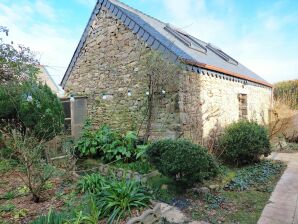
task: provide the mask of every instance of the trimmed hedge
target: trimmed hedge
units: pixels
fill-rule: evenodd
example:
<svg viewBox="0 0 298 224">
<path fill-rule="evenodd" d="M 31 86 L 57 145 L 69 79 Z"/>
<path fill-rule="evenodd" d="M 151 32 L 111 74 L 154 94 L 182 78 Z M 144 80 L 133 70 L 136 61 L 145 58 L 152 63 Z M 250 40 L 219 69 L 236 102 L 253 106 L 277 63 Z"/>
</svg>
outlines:
<svg viewBox="0 0 298 224">
<path fill-rule="evenodd" d="M 192 185 L 197 182 L 200 182 L 204 180 L 215 176 L 218 174 L 219 170 L 218 164 L 212 156 L 208 154 L 207 150 L 201 146 L 193 144 L 191 142 L 184 140 L 172 140 L 169 139 L 157 141 L 149 145 L 147 153 L 149 161 L 164 175 L 169 177 L 177 183 L 187 186 L 187 187 Z"/>
<path fill-rule="evenodd" d="M 230 164 L 236 165 L 251 164 L 259 161 L 261 155 L 268 156 L 270 153 L 270 146 L 269 137 L 266 128 L 260 125 L 255 122 L 251 122 L 243 120 L 232 124 L 227 127 L 222 135 L 219 139 L 219 144 L 220 148 L 223 152 L 222 156 L 223 160 Z"/>
</svg>

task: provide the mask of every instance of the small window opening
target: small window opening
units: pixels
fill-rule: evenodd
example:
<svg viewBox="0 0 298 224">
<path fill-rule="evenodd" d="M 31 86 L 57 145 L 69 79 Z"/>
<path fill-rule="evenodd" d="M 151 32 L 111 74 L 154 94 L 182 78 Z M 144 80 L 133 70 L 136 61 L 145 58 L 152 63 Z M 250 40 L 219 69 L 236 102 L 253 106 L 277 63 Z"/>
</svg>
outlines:
<svg viewBox="0 0 298 224">
<path fill-rule="evenodd" d="M 238 95 L 239 103 L 239 119 L 243 119 L 247 120 L 248 118 L 247 102 L 247 94 L 240 94 Z"/>
</svg>

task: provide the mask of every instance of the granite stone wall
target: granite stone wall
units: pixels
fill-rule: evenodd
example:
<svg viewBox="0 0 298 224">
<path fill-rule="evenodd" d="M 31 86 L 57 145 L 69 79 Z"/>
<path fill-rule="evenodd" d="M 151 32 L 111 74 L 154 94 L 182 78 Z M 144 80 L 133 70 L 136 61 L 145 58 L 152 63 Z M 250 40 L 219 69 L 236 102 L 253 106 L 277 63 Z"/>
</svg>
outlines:
<svg viewBox="0 0 298 224">
<path fill-rule="evenodd" d="M 65 87 L 67 94 L 83 95 L 88 97 L 87 103 L 88 107 L 88 116 L 92 118 L 93 122 L 98 126 L 105 123 L 122 132 L 130 130 L 137 130 L 143 133 L 146 125 L 146 115 L 148 106 L 146 93 L 148 90 L 148 80 L 143 63 L 139 63 L 148 51 L 141 50 L 144 46 L 136 37 L 134 34 L 112 16 L 107 10 L 103 8 L 98 16 L 96 21 L 92 24 L 93 29 L 89 34 L 73 70 L 72 71 Z M 154 112 L 154 118 L 152 126 L 152 137 L 177 137 L 180 123 L 178 113 L 175 109 L 175 105 L 177 101 L 178 92 L 170 92 L 165 86 L 166 94 L 157 93 L 156 102 L 157 106 Z"/>
<path fill-rule="evenodd" d="M 92 28 L 82 49 L 78 59 L 66 83 L 65 89 L 67 94 L 83 95 L 88 97 L 87 101 L 88 115 L 95 122 L 95 127 L 105 123 L 122 132 L 130 130 L 138 130 L 142 136 L 146 126 L 146 114 L 148 107 L 146 91 L 148 91 L 148 78 L 144 64 L 140 62 L 150 50 L 127 28 L 103 7 L 92 25 Z M 268 112 L 271 106 L 271 89 L 248 85 L 224 79 L 211 75 L 194 73 L 185 71 L 181 76 L 178 88 L 172 88 L 169 81 L 169 86 L 165 86 L 166 95 L 157 92 L 151 138 L 160 138 L 167 137 L 176 138 L 181 136 L 192 140 L 197 143 L 202 143 L 202 139 L 207 138 L 215 127 L 221 128 L 230 123 L 239 119 L 239 104 L 238 93 L 247 93 L 248 105 L 248 119 L 253 119 L 261 123 L 269 121 Z"/>
<path fill-rule="evenodd" d="M 183 132 L 186 137 L 191 139 L 195 142 L 202 142 L 203 139 L 208 138 L 214 129 L 220 129 L 233 122 L 239 120 L 239 94 L 247 94 L 247 104 L 248 114 L 247 119 L 256 121 L 261 124 L 268 124 L 271 106 L 271 89 L 264 87 L 260 87 L 249 85 L 244 85 L 238 82 L 222 79 L 212 75 L 192 73 L 188 73 L 184 79 L 184 84 L 188 88 L 184 88 L 182 92 L 183 104 L 181 117 L 183 122 Z"/>
</svg>

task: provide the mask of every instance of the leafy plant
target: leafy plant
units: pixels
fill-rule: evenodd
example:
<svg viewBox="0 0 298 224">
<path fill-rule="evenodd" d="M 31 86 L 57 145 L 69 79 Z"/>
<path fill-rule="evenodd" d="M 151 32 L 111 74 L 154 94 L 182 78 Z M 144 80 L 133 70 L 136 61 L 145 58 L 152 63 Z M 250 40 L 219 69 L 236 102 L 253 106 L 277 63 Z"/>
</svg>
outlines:
<svg viewBox="0 0 298 224">
<path fill-rule="evenodd" d="M 47 215 L 43 215 L 34 220 L 31 224 L 97 224 L 100 216 L 101 216 L 101 212 L 100 211 L 97 207 L 93 196 L 91 195 L 86 195 L 86 196 L 82 198 L 82 201 L 80 206 L 72 208 L 72 211 L 66 212 L 67 211 L 62 212 L 58 212 L 54 210 L 50 209 Z"/>
<path fill-rule="evenodd" d="M 0 162 L 0 173 L 5 173 L 17 166 L 17 161 L 10 159 L 1 159 Z"/>
<path fill-rule="evenodd" d="M 222 196 L 218 195 L 210 194 L 212 193 L 206 193 L 208 194 L 204 194 L 204 200 L 207 204 L 208 208 L 215 209 L 219 208 L 221 205 L 225 200 Z"/>
<path fill-rule="evenodd" d="M 104 177 L 97 173 L 92 173 L 94 174 L 87 175 L 83 177 L 78 181 L 77 186 L 77 190 L 82 193 L 99 193 L 104 189 L 105 189 L 107 185 L 107 181 Z"/>
<path fill-rule="evenodd" d="M 124 136 L 120 135 L 118 132 L 114 131 L 106 125 L 101 126 L 98 130 L 93 131 L 91 127 L 91 123 L 88 119 L 84 127 L 82 136 L 78 142 L 76 148 L 81 156 L 101 156 L 105 162 L 109 162 L 117 160 L 122 160 L 126 162 L 135 160 L 141 157 L 145 152 L 146 146 L 136 144 L 138 139 L 135 133 L 131 131 L 127 132 Z"/>
<path fill-rule="evenodd" d="M 238 191 L 243 191 L 251 188 L 254 187 L 258 189 L 262 189 L 266 184 L 267 182 L 278 174 L 281 173 L 284 168 L 284 164 L 280 162 L 264 161 L 260 163 L 245 167 L 236 172 L 236 176 L 225 186 L 226 189 Z"/>
<path fill-rule="evenodd" d="M 68 223 L 70 224 L 75 223 L 79 223 L 98 224 L 99 217 L 101 216 L 101 212 L 98 208 L 96 204 L 96 202 L 93 196 L 94 195 L 87 195 L 88 199 L 87 206 L 86 204 L 87 210 L 86 208 L 84 212 L 82 211 L 78 212 L 76 215 L 75 219 L 71 220 L 72 221 Z"/>
<path fill-rule="evenodd" d="M 67 223 L 67 219 L 68 219 L 67 215 L 63 213 L 54 211 L 55 210 L 50 209 L 47 215 L 43 215 L 34 220 L 31 224 L 63 224 Z"/>
<path fill-rule="evenodd" d="M 218 164 L 212 156 L 208 154 L 207 150 L 201 146 L 193 144 L 191 142 L 184 140 L 163 140 L 157 141 L 151 144 L 148 149 L 148 158 L 151 163 L 164 175 L 169 177 L 174 180 L 178 184 L 182 185 L 190 186 L 196 182 L 199 182 L 217 175 L 219 171 Z"/>
<path fill-rule="evenodd" d="M 23 217 L 26 217 L 28 213 L 28 210 L 26 209 L 22 209 L 14 211 L 13 215 L 14 219 L 19 219 Z"/>
<path fill-rule="evenodd" d="M 1 205 L 0 208 L 0 213 L 3 212 L 11 212 L 15 210 L 16 208 L 16 206 L 12 204 L 8 204 L 4 205 Z"/>
<path fill-rule="evenodd" d="M 117 222 L 121 218 L 130 213 L 133 208 L 139 208 L 148 206 L 150 202 L 151 196 L 149 192 L 137 182 L 124 180 L 119 181 L 115 180 L 111 180 L 108 187 L 103 191 L 97 195 L 97 203 L 99 207 L 102 211 L 104 216 L 108 217 L 108 223 L 112 223 L 115 221 Z"/>
<path fill-rule="evenodd" d="M 12 200 L 13 199 L 16 197 L 16 193 L 13 191 L 9 191 L 7 192 L 2 196 L 0 196 L 0 199 Z"/>
<path fill-rule="evenodd" d="M 230 124 L 225 130 L 223 134 L 219 139 L 219 145 L 223 152 L 221 157 L 227 162 L 234 165 L 239 165 L 253 163 L 259 161 L 260 156 L 263 155 L 268 156 L 270 153 L 270 144 L 268 134 L 266 129 L 262 126 L 256 123 L 242 120 L 236 123 Z"/>
</svg>

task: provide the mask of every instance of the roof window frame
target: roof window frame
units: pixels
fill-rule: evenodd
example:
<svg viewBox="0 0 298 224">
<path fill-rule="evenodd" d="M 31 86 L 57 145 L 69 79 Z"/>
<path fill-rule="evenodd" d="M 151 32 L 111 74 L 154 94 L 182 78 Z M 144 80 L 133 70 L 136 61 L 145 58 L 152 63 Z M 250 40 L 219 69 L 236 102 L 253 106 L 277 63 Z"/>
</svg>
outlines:
<svg viewBox="0 0 298 224">
<path fill-rule="evenodd" d="M 173 28 L 168 24 L 164 27 L 165 30 L 174 36 L 179 40 L 185 45 L 190 48 L 204 54 L 207 54 L 207 48 L 201 44 L 189 35 L 181 31 L 179 31 Z"/>
<path fill-rule="evenodd" d="M 227 62 L 236 66 L 240 65 L 239 64 L 239 62 L 224 52 L 219 48 L 209 43 L 206 45 L 206 49 L 207 48 L 216 54 L 220 57 Z"/>
</svg>

